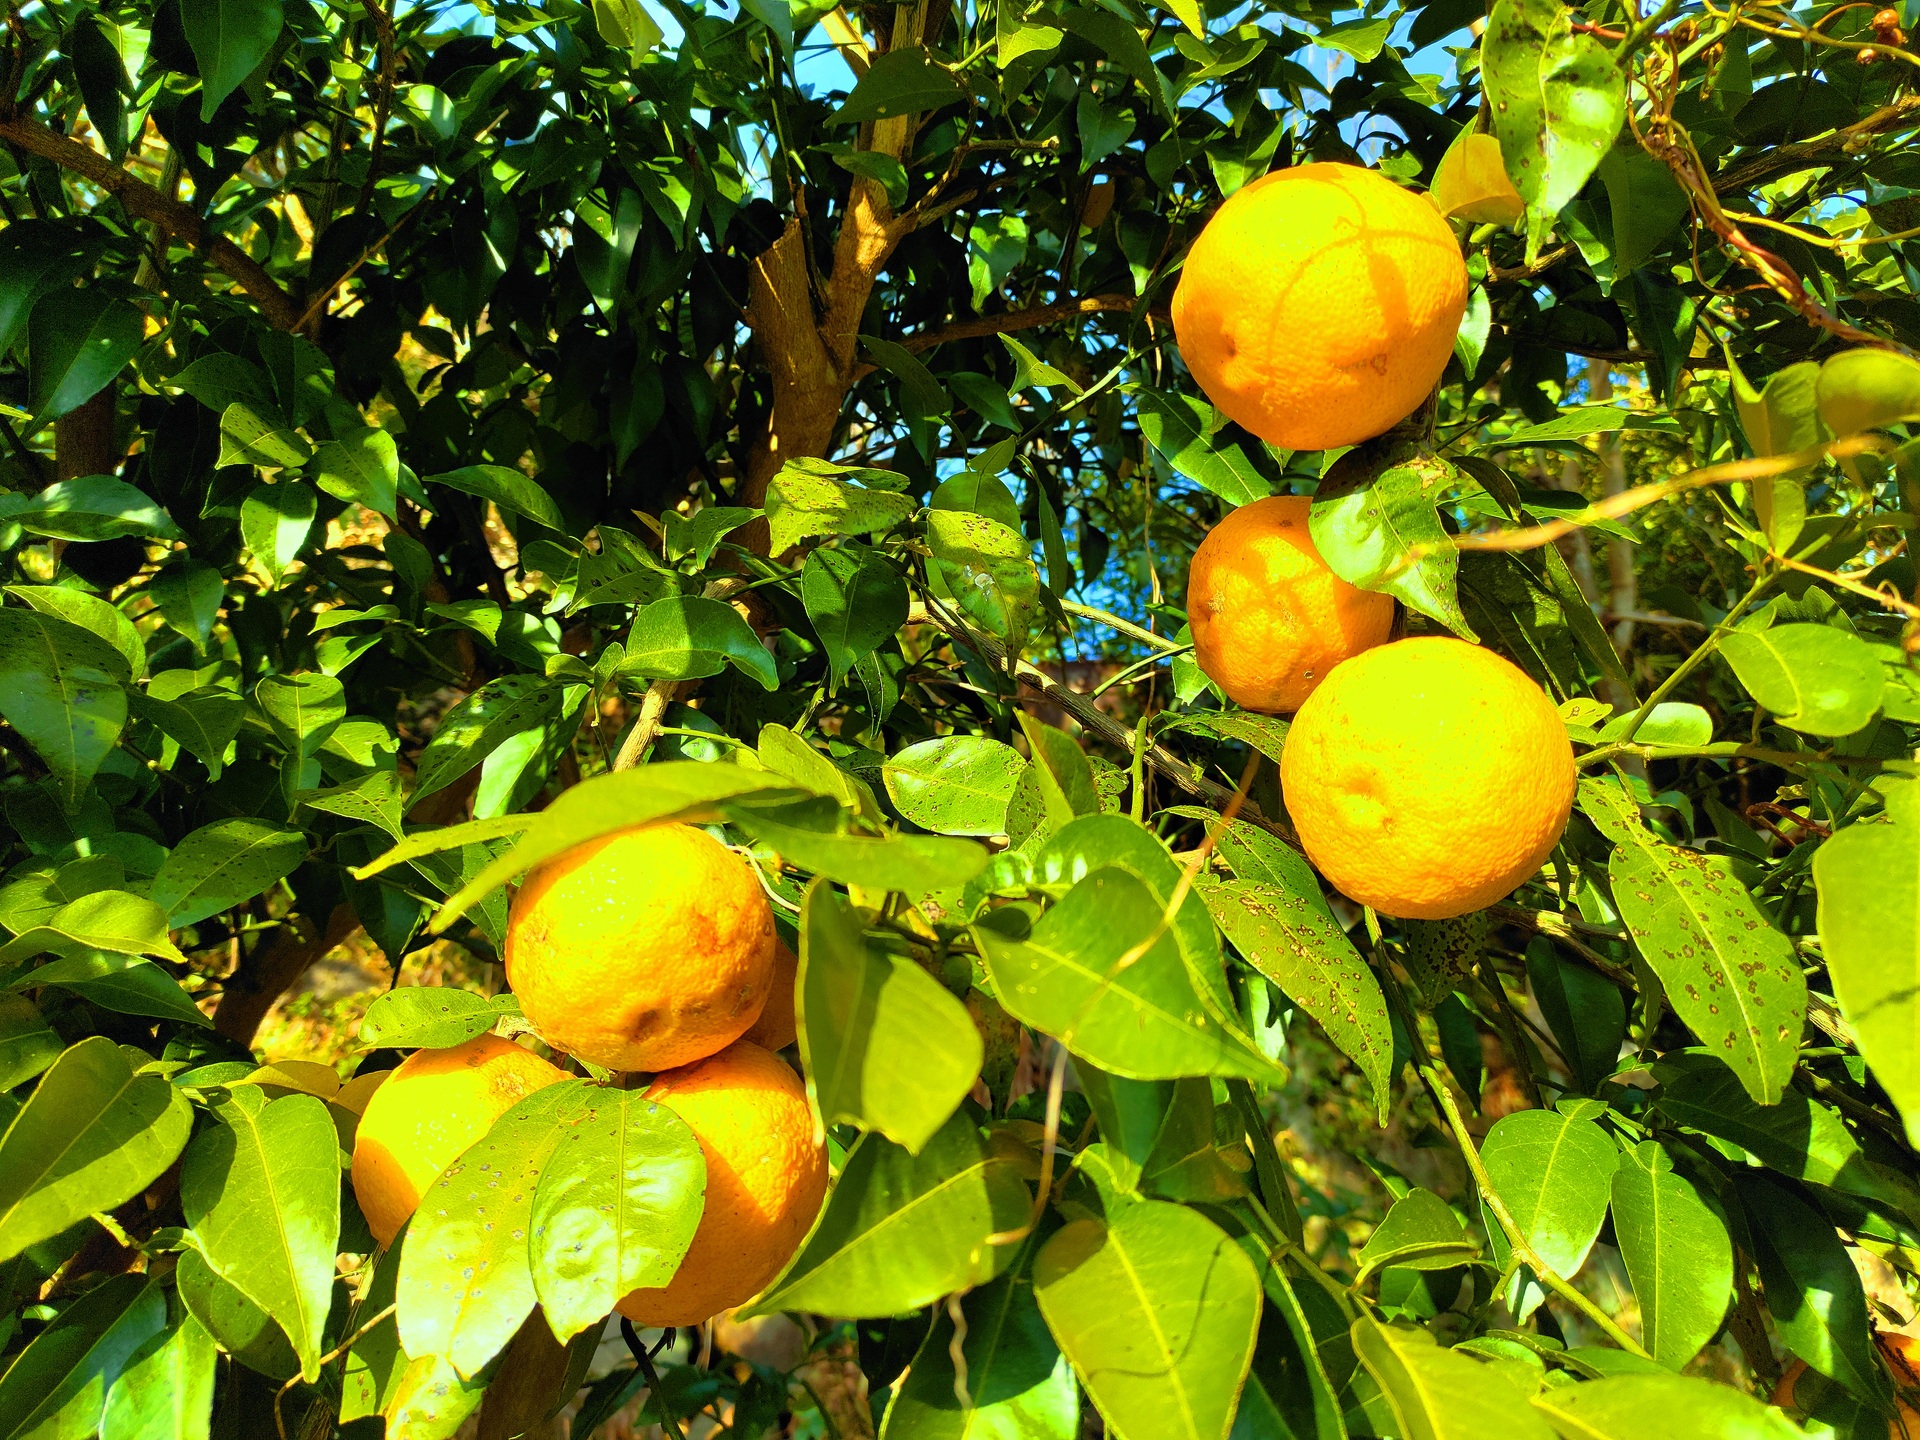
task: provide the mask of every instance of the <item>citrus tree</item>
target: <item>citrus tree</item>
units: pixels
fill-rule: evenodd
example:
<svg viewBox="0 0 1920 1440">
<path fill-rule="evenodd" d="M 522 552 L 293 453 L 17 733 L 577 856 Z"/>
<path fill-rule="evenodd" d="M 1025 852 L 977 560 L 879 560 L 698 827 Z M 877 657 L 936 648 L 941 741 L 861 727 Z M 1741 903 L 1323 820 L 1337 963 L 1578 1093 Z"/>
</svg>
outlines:
<svg viewBox="0 0 1920 1440">
<path fill-rule="evenodd" d="M 9 0 L 0 52 L 0 927 L 0 1437 L 587 1435 L 622 1408 L 669 1434 L 930 1437 L 1595 1437 L 1909 1434 L 1901 1302 L 1920 1277 L 1920 810 L 1910 528 L 1920 504 L 1915 65 L 1902 11 L 1862 3 L 1458 1 L 1351 9 L 1316 0 L 1011 0 L 956 6 L 657 0 Z M 389 961 L 456 946 L 484 985 L 397 985 L 368 1010 L 344 1067 L 254 1049 L 260 1021 L 319 958 L 349 941 Z M 1377 1187 L 1356 1212 L 1315 1184 L 1277 1108 L 1304 1057 L 1373 1118 L 1350 1133 Z M 718 1314 L 795 1316 L 814 1354 L 798 1372 L 727 1354 Z"/>
</svg>

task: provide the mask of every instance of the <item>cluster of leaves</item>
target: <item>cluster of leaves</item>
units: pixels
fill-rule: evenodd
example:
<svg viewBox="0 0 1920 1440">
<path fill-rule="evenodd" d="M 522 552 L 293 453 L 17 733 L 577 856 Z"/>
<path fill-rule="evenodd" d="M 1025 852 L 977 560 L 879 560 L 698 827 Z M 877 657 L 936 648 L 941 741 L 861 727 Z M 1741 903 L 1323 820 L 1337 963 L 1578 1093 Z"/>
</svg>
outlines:
<svg viewBox="0 0 1920 1440">
<path fill-rule="evenodd" d="M 885 1434 L 1078 1436 L 1085 1406 L 1115 1436 L 1792 1435 L 1794 1422 L 1689 1365 L 1764 1383 L 1791 1350 L 1816 1433 L 1885 1436 L 1896 1407 L 1852 1251 L 1920 1277 L 1920 907 L 1909 560 L 1920 313 L 1910 295 L 1915 53 L 1867 7 L 1627 10 L 1528 0 L 1348 12 L 1317 0 L 893 7 L 500 0 L 466 11 L 364 0 L 38 0 L 10 6 L 0 62 L 0 805 L 7 872 L 0 893 L 0 1435 L 184 1436 L 271 1413 L 307 1433 L 447 1436 L 484 1404 L 489 1434 L 527 1431 L 578 1394 L 613 1296 L 671 1273 L 698 1217 L 701 1161 L 684 1128 L 590 1073 L 516 1110 L 442 1179 L 431 1214 L 381 1254 L 340 1179 L 357 1112 L 402 1049 L 527 1028 L 509 997 L 400 987 L 370 1012 L 355 1074 L 250 1051 L 259 1017 L 314 958 L 360 930 L 395 966 L 441 934 L 490 962 L 504 939 L 507 882 L 571 843 L 666 817 L 709 825 L 755 861 L 800 956 L 798 1059 L 831 1142 L 836 1181 L 820 1223 L 755 1309 L 809 1316 L 824 1350 L 853 1332 Z M 1193 665 L 1162 592 L 1220 509 L 1282 490 L 1313 494 L 1313 536 L 1338 573 L 1522 664 L 1560 704 L 1587 778 L 1549 869 L 1505 904 L 1455 923 L 1393 923 L 1329 898 L 1293 846 L 1272 776 L 1286 724 L 1226 707 Z M 1345 456 L 1278 453 L 1222 421 L 1183 378 L 1162 317 L 1186 244 L 1221 198 L 1275 165 L 1367 158 L 1457 218 L 1474 288 L 1432 413 Z M 1379 1105 L 1465 1165 L 1445 1196 L 1376 1166 L 1392 1204 L 1352 1258 L 1321 1245 L 1323 1201 L 1275 1148 L 1268 1098 L 1309 1025 L 1348 1057 Z M 648 1416 L 671 1425 L 709 1405 L 754 1435 L 823 1400 L 769 1369 L 686 1366 L 651 1384 Z M 1711 557 L 1703 587 L 1622 560 L 1645 514 Z M 584 1435 L 649 1381 L 644 1359 L 591 1385 L 573 1422 Z M 1511 1065 L 1528 1108 L 1478 1123 L 1489 1046 Z M 1624 1262 L 1637 1322 L 1582 1286 L 1598 1244 Z M 1107 709 L 1059 679 L 1086 650 L 1116 659 Z M 1568 485 L 1630 466 L 1647 485 L 1595 507 Z M 525 1176 L 505 1224 L 475 1186 Z M 1595 542 L 1610 550 L 1612 592 L 1591 591 Z"/>
</svg>

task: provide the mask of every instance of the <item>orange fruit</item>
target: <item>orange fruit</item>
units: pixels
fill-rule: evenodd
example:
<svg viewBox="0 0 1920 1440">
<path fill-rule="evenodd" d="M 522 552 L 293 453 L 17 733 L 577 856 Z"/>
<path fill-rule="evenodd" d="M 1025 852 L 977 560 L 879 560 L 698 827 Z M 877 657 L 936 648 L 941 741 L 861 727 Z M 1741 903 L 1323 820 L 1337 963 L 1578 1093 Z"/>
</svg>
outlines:
<svg viewBox="0 0 1920 1440">
<path fill-rule="evenodd" d="M 780 1057 L 749 1041 L 740 1041 L 698 1064 L 659 1076 L 646 1093 L 679 1115 L 698 1139 L 708 1167 L 703 1217 L 679 1270 L 666 1286 L 634 1290 L 617 1303 L 618 1311 L 639 1326 L 696 1325 L 751 1298 L 779 1273 L 803 1241 L 824 1199 L 827 1182 L 826 1149 L 817 1141 L 802 1079 Z"/>
<path fill-rule="evenodd" d="M 1309 499 L 1297 496 L 1274 496 L 1237 508 L 1210 530 L 1194 554 L 1190 567 L 1186 603 L 1199 668 L 1234 701 L 1246 709 L 1279 712 L 1296 711 L 1336 664 L 1389 638 L 1395 605 L 1390 595 L 1359 589 L 1340 578 L 1323 562 L 1308 531 Z"/>
<path fill-rule="evenodd" d="M 759 1018 L 741 1037 L 772 1051 L 779 1051 L 794 1043 L 797 1037 L 796 992 L 798 958 L 795 952 L 776 936 L 772 983 L 766 1003 Z"/>
<path fill-rule="evenodd" d="M 701 829 L 669 822 L 627 830 L 575 847 L 532 871 L 514 898 L 505 945 L 506 976 L 524 1012 L 552 1047 L 613 1070 L 658 1071 L 682 1066 L 715 1053 L 742 1035 L 760 1015 L 772 978 L 774 934 L 770 907 L 751 866 Z"/>
<path fill-rule="evenodd" d="M 1282 795 L 1306 854 L 1325 878 L 1350 899 L 1399 918 L 1446 919 L 1486 907 L 1537 873 L 1565 829 L 1576 781 L 1571 744 L 1560 716 L 1536 682 L 1492 651 L 1448 637 L 1419 637 L 1376 647 L 1340 665 L 1301 707 L 1287 735 L 1281 763 Z"/>
<path fill-rule="evenodd" d="M 1171 308 L 1176 337 L 1186 364 L 1211 402 L 1227 416 L 1271 444 L 1295 450 L 1320 450 L 1359 443 L 1382 433 L 1420 407 L 1445 369 L 1466 304 L 1469 282 L 1457 240 L 1431 203 L 1374 171 L 1335 163 L 1317 163 L 1275 171 L 1238 191 L 1220 207 L 1189 251 Z"/>
<path fill-rule="evenodd" d="M 482 1035 L 455 1047 L 417 1050 L 374 1092 L 357 1124 L 350 1177 L 361 1209 L 375 1238 L 386 1247 L 416 1208 L 421 1196 L 452 1161 L 485 1136 L 495 1121 L 531 1093 L 567 1078 L 561 1070 L 529 1051 L 495 1035 Z"/>
</svg>

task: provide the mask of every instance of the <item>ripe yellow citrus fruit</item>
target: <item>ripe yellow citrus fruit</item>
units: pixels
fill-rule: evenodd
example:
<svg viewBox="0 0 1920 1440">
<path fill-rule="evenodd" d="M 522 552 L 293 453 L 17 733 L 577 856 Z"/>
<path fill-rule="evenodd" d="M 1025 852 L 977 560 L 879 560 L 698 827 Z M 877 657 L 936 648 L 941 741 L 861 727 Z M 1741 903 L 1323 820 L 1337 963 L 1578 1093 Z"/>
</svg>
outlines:
<svg viewBox="0 0 1920 1440">
<path fill-rule="evenodd" d="M 567 1078 L 561 1070 L 525 1049 L 497 1036 L 483 1035 L 452 1048 L 419 1050 L 397 1067 L 372 1096 L 357 1124 L 350 1176 L 358 1202 L 375 1238 L 384 1246 L 391 1242 L 440 1173 L 469 1147 L 484 1137 L 495 1121 L 531 1093 Z"/>
<path fill-rule="evenodd" d="M 1268 442 L 1294 450 L 1319 450 L 1354 444 L 1380 434 L 1419 408 L 1445 369 L 1466 304 L 1469 282 L 1456 238 L 1430 202 L 1373 171 L 1334 163 L 1315 163 L 1274 172 L 1238 191 L 1222 205 L 1190 249 L 1171 309 L 1180 352 L 1204 393 L 1227 416 Z"/>
<path fill-rule="evenodd" d="M 1443 920 L 1486 907 L 1536 873 L 1560 838 L 1569 816 L 1576 778 L 1571 745 L 1561 718 L 1538 685 L 1502 656 L 1450 637 L 1419 637 L 1376 647 L 1340 665 L 1302 707 L 1286 738 L 1281 767 L 1283 798 L 1309 859 L 1340 892 L 1388 916 Z"/>
<path fill-rule="evenodd" d="M 1359 589 L 1334 574 L 1321 558 L 1308 531 L 1309 501 L 1303 496 L 1275 496 L 1236 509 L 1210 531 L 1195 552 L 1190 567 L 1186 604 L 1199 668 L 1233 700 L 1247 709 L 1276 712 L 1296 711 L 1339 662 L 1387 640 L 1393 623 L 1394 603 L 1389 595 Z"/>
<path fill-rule="evenodd" d="M 796 989 L 798 958 L 795 952 L 777 937 L 771 988 L 761 1015 L 742 1037 L 771 1051 L 779 1051 L 794 1043 L 797 1036 L 796 1009 Z"/>
<path fill-rule="evenodd" d="M 771 983 L 775 940 L 769 904 L 750 865 L 699 828 L 673 822 L 627 830 L 573 848 L 531 872 L 512 905 L 505 948 L 506 974 L 524 1012 L 551 1046 L 612 1070 L 663 1071 L 705 1058 L 734 1041 L 758 1019 Z"/>
<path fill-rule="evenodd" d="M 828 1183 L 825 1150 L 817 1141 L 801 1078 L 780 1057 L 749 1041 L 740 1041 L 699 1064 L 658 1076 L 646 1094 L 676 1112 L 698 1139 L 708 1167 L 703 1217 L 679 1270 L 666 1286 L 633 1290 L 616 1305 L 620 1313 L 642 1326 L 695 1325 L 750 1298 L 774 1278 L 796 1251 L 819 1210 Z"/>
</svg>

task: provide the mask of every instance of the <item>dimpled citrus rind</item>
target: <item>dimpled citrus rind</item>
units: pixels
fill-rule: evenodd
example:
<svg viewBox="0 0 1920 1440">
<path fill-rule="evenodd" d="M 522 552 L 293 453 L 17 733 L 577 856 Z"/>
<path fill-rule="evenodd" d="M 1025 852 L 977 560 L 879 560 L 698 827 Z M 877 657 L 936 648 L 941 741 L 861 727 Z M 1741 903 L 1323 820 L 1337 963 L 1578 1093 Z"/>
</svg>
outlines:
<svg viewBox="0 0 1920 1440">
<path fill-rule="evenodd" d="M 803 1081 L 782 1059 L 762 1047 L 743 1040 L 705 1061 L 658 1077 L 646 1094 L 677 1113 L 701 1144 L 707 1167 L 705 1206 L 700 1224 L 678 1271 L 666 1286 L 633 1290 L 617 1304 L 618 1311 L 639 1326 L 696 1325 L 749 1299 L 774 1279 L 799 1247 L 817 1215 L 826 1192 L 828 1174 L 824 1145 L 816 1143 Z"/>
<path fill-rule="evenodd" d="M 571 849 L 530 873 L 514 899 L 505 949 L 507 978 L 525 1014 L 552 1047 L 616 1071 L 659 1071 L 685 1065 L 721 1050 L 745 1032 L 760 1015 L 772 976 L 774 934 L 770 907 L 750 865 L 703 830 L 671 822 L 619 832 Z"/>
<path fill-rule="evenodd" d="M 777 937 L 772 979 L 767 1000 L 759 1017 L 741 1038 L 773 1051 L 783 1050 L 797 1039 L 796 990 L 798 958 L 795 952 Z"/>
<path fill-rule="evenodd" d="M 1274 445 L 1296 450 L 1320 450 L 1355 444 L 1383 433 L 1420 407 L 1445 370 L 1467 301 L 1468 281 L 1457 240 L 1429 201 L 1373 171 L 1341 164 L 1317 163 L 1276 171 L 1241 189 L 1224 203 L 1189 250 L 1171 309 L 1182 357 L 1208 399 L 1234 421 Z"/>
<path fill-rule="evenodd" d="M 449 1163 L 485 1136 L 495 1121 L 531 1093 L 567 1078 L 562 1071 L 528 1050 L 494 1035 L 483 1035 L 455 1047 L 417 1050 L 374 1092 L 357 1124 L 351 1171 L 356 1198 L 374 1236 L 383 1246 L 390 1244 L 423 1195 Z"/>
<path fill-rule="evenodd" d="M 1284 802 L 1310 861 L 1339 892 L 1390 917 L 1443 920 L 1475 911 L 1501 899 L 1538 872 L 1564 831 L 1576 787 L 1572 748 L 1562 721 L 1538 684 L 1494 652 L 1449 637 L 1416 637 L 1381 646 L 1341 665 L 1299 711 L 1288 733 L 1281 768 Z"/>
<path fill-rule="evenodd" d="M 1249 710 L 1283 713 L 1296 711 L 1338 663 L 1389 638 L 1395 605 L 1390 595 L 1358 589 L 1334 574 L 1321 558 L 1309 532 L 1310 500 L 1299 496 L 1275 496 L 1234 509 L 1205 536 L 1190 565 L 1186 604 L 1199 668 L 1234 702 Z"/>
</svg>

